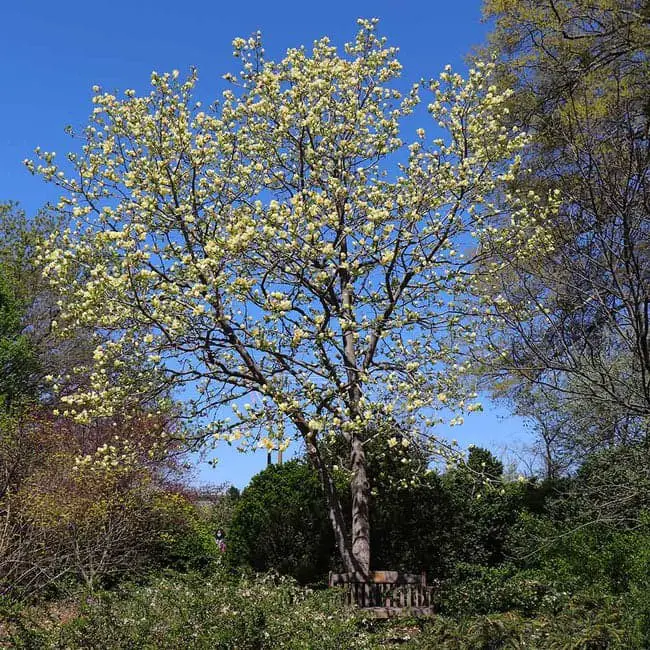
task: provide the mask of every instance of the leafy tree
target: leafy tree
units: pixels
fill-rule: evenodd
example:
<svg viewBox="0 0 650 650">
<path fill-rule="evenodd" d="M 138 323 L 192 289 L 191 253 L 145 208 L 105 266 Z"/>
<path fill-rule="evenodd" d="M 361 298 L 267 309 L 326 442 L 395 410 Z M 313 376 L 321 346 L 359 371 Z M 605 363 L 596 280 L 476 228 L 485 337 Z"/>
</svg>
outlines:
<svg viewBox="0 0 650 650">
<path fill-rule="evenodd" d="M 70 371 L 75 365 L 92 361 L 91 341 L 96 334 L 89 328 L 75 328 L 65 340 L 53 335 L 59 309 L 58 297 L 42 278 L 42 265 L 35 250 L 59 226 L 55 218 L 43 214 L 30 219 L 12 203 L 0 205 L 0 523 L 0 592 L 31 594 L 72 574 L 92 585 L 100 578 L 142 568 L 148 561 L 149 548 L 158 531 L 146 486 L 156 485 L 158 489 L 172 477 L 178 478 L 180 446 L 170 438 L 176 433 L 168 418 L 152 416 L 144 403 L 139 414 L 126 424 L 119 413 L 109 420 L 96 419 L 79 425 L 59 416 L 47 373 L 62 375 L 61 390 L 65 393 L 71 381 Z M 185 544 L 191 535 L 181 533 L 178 524 L 175 531 Z M 85 378 L 78 376 L 73 379 L 76 389 Z"/>
<path fill-rule="evenodd" d="M 56 214 L 43 211 L 32 217 L 28 217 L 17 202 L 11 202 L 0 203 L 0 231 L 2 238 L 0 245 L 0 262 L 15 282 L 18 297 L 21 302 L 30 304 L 37 289 L 46 291 L 46 284 L 41 277 L 41 269 L 37 260 L 37 251 L 39 244 L 61 225 Z"/>
<path fill-rule="evenodd" d="M 68 578 L 82 580 L 91 588 L 107 578 L 143 571 L 155 561 L 197 568 L 209 549 L 205 542 L 213 538 L 203 529 L 188 502 L 171 494 L 164 481 L 169 476 L 179 477 L 180 469 L 174 456 L 177 446 L 170 440 L 173 429 L 166 422 L 145 415 L 127 420 L 123 418 L 83 425 L 53 415 L 46 408 L 32 409 L 3 419 L 0 423 L 0 592 L 15 597 L 35 594 L 48 587 L 55 587 Z M 161 443 L 161 427 L 168 433 L 167 443 Z"/>
<path fill-rule="evenodd" d="M 24 333 L 23 313 L 12 278 L 0 264 L 0 406 L 9 409 L 22 398 L 35 397 L 34 375 L 38 366 L 35 352 L 28 337 Z"/>
<path fill-rule="evenodd" d="M 528 255 L 512 259 L 507 251 L 494 247 L 492 291 L 501 297 L 502 306 L 493 312 L 504 328 L 492 337 L 493 363 L 505 379 L 501 387 L 529 411 L 531 397 L 538 400 L 539 411 L 561 412 L 555 427 L 541 429 L 564 449 L 572 438 L 575 443 L 568 456 L 582 456 L 599 446 L 647 437 L 647 419 L 650 412 L 650 380 L 648 215 L 650 210 L 650 113 L 648 109 L 650 32 L 647 1 L 573 0 L 514 1 L 486 0 L 485 13 L 496 21 L 490 47 L 498 59 L 503 83 L 515 89 L 510 108 L 513 122 L 532 133 L 532 142 L 523 159 L 533 173 L 515 180 L 510 187 L 542 195 L 555 190 L 559 195 L 558 213 L 545 223 L 546 242 Z M 542 388 L 531 391 L 531 382 Z"/>
<path fill-rule="evenodd" d="M 357 38 L 340 55 L 327 38 L 315 42 L 312 53 L 292 48 L 281 62 L 266 61 L 259 37 L 234 39 L 235 54 L 244 64 L 218 103 L 204 110 L 192 96 L 197 74 L 180 81 L 177 73 L 152 76 L 153 92 L 140 98 L 129 90 L 123 99 L 96 89 L 91 124 L 83 131 L 83 150 L 71 155 L 72 171 L 58 168 L 51 152 L 40 152 L 42 164 L 26 163 L 65 190 L 58 209 L 73 218 L 73 227 L 59 236 L 44 254 L 47 275 L 64 297 L 58 325 L 62 334 L 75 327 L 96 327 L 110 334 L 93 352 L 98 365 L 83 388 L 64 397 L 71 413 L 110 414 L 112 403 L 142 398 L 130 379 L 119 375 L 130 367 L 155 366 L 174 387 L 192 383 L 199 391 L 187 414 L 212 418 L 204 433 L 251 445 L 278 447 L 269 430 L 286 442 L 300 437 L 321 479 L 337 545 L 347 571 L 367 572 L 370 565 L 369 483 L 364 446 L 386 420 L 396 418 L 414 443 L 437 409 L 461 410 L 473 402 L 459 378 L 466 368 L 457 362 L 456 351 L 473 340 L 474 330 L 459 324 L 457 299 L 467 285 L 472 258 L 470 242 L 495 233 L 488 225 L 495 207 L 484 200 L 512 173 L 525 137 L 502 126 L 508 93 L 498 93 L 491 83 L 489 66 L 477 66 L 465 81 L 450 72 L 403 95 L 394 83 L 401 71 L 395 50 L 376 35 L 376 22 L 361 20 Z M 351 529 L 347 528 L 327 449 L 335 441 L 345 446 L 352 506 Z M 429 93 L 435 139 L 429 139 L 422 128 L 408 146 L 401 138 L 414 107 Z M 510 228 L 500 236 L 515 242 Z M 125 366 L 127 352 L 137 360 Z"/>
<path fill-rule="evenodd" d="M 502 465 L 488 450 L 472 447 L 467 464 L 442 475 L 426 470 L 426 465 L 416 470 L 417 455 L 411 451 L 403 455 L 407 463 L 393 455 L 380 455 L 371 444 L 368 450 L 371 489 L 370 512 L 373 523 L 371 538 L 376 567 L 409 572 L 425 570 L 431 579 L 448 578 L 459 561 L 496 566 L 503 560 L 506 541 L 521 512 L 525 511 L 542 512 L 545 498 L 538 487 L 526 484 L 501 482 Z M 304 582 L 314 582 L 321 579 L 334 562 L 332 533 L 325 524 L 325 502 L 316 470 L 303 461 L 293 461 L 284 465 L 271 466 L 253 478 L 236 507 L 229 531 L 228 553 L 233 563 L 251 566 L 260 572 L 272 569 L 289 574 Z M 345 476 L 339 471 L 336 479 L 345 484 Z M 492 481 L 494 485 L 486 489 L 485 480 Z"/>
<path fill-rule="evenodd" d="M 478 476 L 483 476 L 490 480 L 497 480 L 501 478 L 503 474 L 503 463 L 494 456 L 489 450 L 475 446 L 471 446 L 469 452 L 467 462 L 467 469 L 474 472 Z"/>
<path fill-rule="evenodd" d="M 189 499 L 202 514 L 210 527 L 213 533 L 221 529 L 227 537 L 236 506 L 241 495 L 240 490 L 234 486 L 225 483 L 218 485 L 209 484 L 188 490 L 187 486 L 181 486 Z"/>
<path fill-rule="evenodd" d="M 435 473 L 424 475 L 412 475 L 406 484 L 393 482 L 374 484 L 376 493 L 371 500 L 372 540 L 376 561 L 378 567 L 409 572 L 426 571 L 429 578 L 440 578 L 457 559 L 456 552 L 459 544 L 458 531 L 454 524 L 453 502 L 440 477 Z"/>
<path fill-rule="evenodd" d="M 316 470 L 303 461 L 292 461 L 283 465 L 273 465 L 254 477 L 238 502 L 228 531 L 228 553 L 232 562 L 250 566 L 259 571 L 273 569 L 292 576 L 302 582 L 318 582 L 335 563 L 333 537 L 326 519 L 325 501 Z M 394 458 L 387 456 L 383 465 L 371 460 L 369 470 L 372 489 L 370 512 L 373 523 L 371 540 L 376 566 L 411 572 L 425 569 L 431 577 L 443 575 L 456 558 L 453 550 L 459 543 L 449 496 L 444 490 L 440 477 L 433 473 L 423 475 L 397 461 L 401 467 L 386 468 Z M 346 478 L 339 472 L 336 481 L 344 483 Z"/>
<path fill-rule="evenodd" d="M 591 454 L 576 472 L 575 480 L 568 491 L 567 499 L 573 499 L 577 509 L 573 519 L 578 523 L 593 521 L 606 521 L 612 527 L 625 528 L 637 526 L 642 519 L 647 518 L 648 506 L 650 502 L 650 467 L 648 463 L 649 443 L 645 441 L 626 445 L 620 445 Z"/>
<path fill-rule="evenodd" d="M 530 383 L 518 385 L 509 395 L 509 401 L 516 414 L 526 419 L 527 425 L 532 427 L 535 439 L 529 448 L 532 473 L 539 473 L 547 480 L 557 479 L 576 467 L 576 458 L 582 456 L 583 452 L 578 450 L 581 445 L 585 448 L 587 435 L 582 434 L 589 429 L 585 420 L 579 412 L 581 404 L 577 399 L 574 403 L 568 402 L 551 387 Z M 504 390 L 502 385 L 499 389 L 499 394 L 503 396 Z"/>
<path fill-rule="evenodd" d="M 454 537 L 449 551 L 450 559 L 446 566 L 448 573 L 457 562 L 493 567 L 497 567 L 506 560 L 509 537 L 521 514 L 530 511 L 543 513 L 547 496 L 546 488 L 533 482 L 508 481 L 503 476 L 503 464 L 488 450 L 478 447 L 471 447 L 467 463 L 447 471 L 441 478 L 449 503 L 450 521 L 448 525 Z"/>
<path fill-rule="evenodd" d="M 15 203 L 0 203 L 0 404 L 9 410 L 28 399 L 37 398 L 40 361 L 33 334 L 34 324 L 30 317 L 30 311 L 37 293 L 35 287 L 43 284 L 34 269 L 36 234 L 41 226 L 37 224 L 29 224 L 23 212 L 19 210 Z"/>
<path fill-rule="evenodd" d="M 154 528 L 150 546 L 143 555 L 154 568 L 172 569 L 178 571 L 198 571 L 206 573 L 215 568 L 221 556 L 214 534 L 214 528 L 211 521 L 193 504 L 183 495 L 171 489 L 154 496 L 150 503 L 151 510 L 154 521 Z"/>
<path fill-rule="evenodd" d="M 55 375 L 62 378 L 60 389 L 64 392 L 72 379 L 71 370 L 76 366 L 92 363 L 92 330 L 77 328 L 63 339 L 54 335 L 59 308 L 58 301 L 60 297 L 43 277 L 43 263 L 38 259 L 37 248 L 62 224 L 55 214 L 44 212 L 30 218 L 14 203 L 0 204 L 0 306 L 3 324 L 0 328 L 2 355 L 6 365 L 2 378 L 14 393 L 20 393 L 34 401 L 53 405 L 54 396 L 46 378 Z M 80 378 L 74 377 L 75 387 Z"/>
</svg>

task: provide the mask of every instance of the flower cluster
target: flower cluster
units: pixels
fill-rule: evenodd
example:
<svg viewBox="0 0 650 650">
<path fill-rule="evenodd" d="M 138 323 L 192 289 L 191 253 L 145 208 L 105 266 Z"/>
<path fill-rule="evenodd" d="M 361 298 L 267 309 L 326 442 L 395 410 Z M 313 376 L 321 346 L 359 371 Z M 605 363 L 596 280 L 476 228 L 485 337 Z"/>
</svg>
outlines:
<svg viewBox="0 0 650 650">
<path fill-rule="evenodd" d="M 153 74 L 151 94 L 141 97 L 129 90 L 121 97 L 94 88 L 94 107 L 81 152 L 69 156 L 72 172 L 58 168 L 51 153 L 39 153 L 42 164 L 27 164 L 65 190 L 58 207 L 69 216 L 71 227 L 54 237 L 42 255 L 49 279 L 63 295 L 59 330 L 90 325 L 107 334 L 97 348 L 89 383 L 64 399 L 70 413 L 109 415 L 114 404 L 138 397 L 154 380 L 192 386 L 191 415 L 212 419 L 204 433 L 241 445 L 277 448 L 297 434 L 308 444 L 370 436 L 379 423 L 398 422 L 404 437 L 388 439 L 387 449 L 403 449 L 452 412 L 454 424 L 462 423 L 462 412 L 480 408 L 464 380 L 469 368 L 459 354 L 474 342 L 475 331 L 463 321 L 464 297 L 472 286 L 471 267 L 482 247 L 502 234 L 493 224 L 499 210 L 487 198 L 516 173 L 526 135 L 505 126 L 509 93 L 496 92 L 490 65 L 475 67 L 465 80 L 447 68 L 437 81 L 415 83 L 405 95 L 396 88 L 401 69 L 396 50 L 377 35 L 375 20 L 361 20 L 356 38 L 340 53 L 326 37 L 315 42 L 312 51 L 291 48 L 280 62 L 266 61 L 259 35 L 232 43 L 242 70 L 225 77 L 230 85 L 209 109 L 192 99 L 197 75 Z M 413 142 L 403 142 L 403 122 L 426 97 L 436 140 L 420 127 Z M 513 239 L 532 224 L 521 201 L 521 222 L 509 225 L 506 236 Z M 134 366 L 159 370 L 150 375 L 132 374 Z"/>
</svg>

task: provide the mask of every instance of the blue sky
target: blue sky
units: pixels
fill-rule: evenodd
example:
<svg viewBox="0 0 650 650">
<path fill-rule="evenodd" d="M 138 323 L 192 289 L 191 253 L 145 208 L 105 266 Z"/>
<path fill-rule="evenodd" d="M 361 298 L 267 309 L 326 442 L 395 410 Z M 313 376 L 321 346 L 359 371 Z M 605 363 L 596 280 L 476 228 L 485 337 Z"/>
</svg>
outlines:
<svg viewBox="0 0 650 650">
<path fill-rule="evenodd" d="M 275 2 L 200 0 L 184 3 L 163 0 L 117 0 L 107 3 L 32 0 L 1 3 L 0 14 L 3 30 L 0 42 L 0 68 L 3 90 L 0 106 L 0 201 L 17 199 L 29 214 L 57 197 L 53 187 L 29 175 L 20 163 L 38 146 L 62 155 L 75 146 L 63 132 L 65 125 L 84 126 L 91 109 L 92 84 L 100 84 L 105 90 L 147 89 L 151 71 L 186 70 L 197 65 L 201 79 L 199 93 L 213 99 L 221 87 L 220 75 L 237 68 L 231 56 L 231 39 L 261 30 L 269 58 L 280 57 L 286 48 L 309 43 L 326 34 L 338 45 L 354 36 L 357 17 L 380 17 L 380 30 L 399 48 L 406 82 L 436 76 L 447 63 L 462 71 L 466 54 L 485 37 L 489 27 L 481 22 L 480 0 L 359 1 L 314 3 L 279 0 Z M 507 416 L 506 410 L 492 406 L 468 418 L 465 425 L 450 432 L 463 444 L 483 444 L 500 452 L 505 445 L 518 446 L 528 439 L 521 420 Z M 245 457 L 229 449 L 219 453 L 220 461 L 215 470 L 201 464 L 197 479 L 203 482 L 230 482 L 240 487 L 267 462 L 265 452 Z"/>
</svg>

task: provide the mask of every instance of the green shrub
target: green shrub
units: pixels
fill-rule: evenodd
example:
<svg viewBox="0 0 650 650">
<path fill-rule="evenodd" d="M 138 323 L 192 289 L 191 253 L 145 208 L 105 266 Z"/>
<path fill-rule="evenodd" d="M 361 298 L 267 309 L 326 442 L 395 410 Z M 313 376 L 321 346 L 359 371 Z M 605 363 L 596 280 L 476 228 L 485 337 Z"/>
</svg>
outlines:
<svg viewBox="0 0 650 650">
<path fill-rule="evenodd" d="M 567 600 L 553 613 L 541 611 L 534 619 L 516 611 L 469 616 L 466 612 L 454 617 L 441 615 L 421 620 L 398 619 L 381 621 L 367 619 L 362 611 L 342 609 L 340 593 L 333 590 L 314 591 L 300 587 L 291 579 L 272 575 L 236 576 L 220 571 L 209 576 L 193 574 L 172 574 L 154 577 L 147 585 L 122 585 L 113 591 L 97 593 L 80 599 L 76 615 L 66 622 L 13 607 L 10 613 L 11 631 L 1 641 L 8 647 L 39 650 L 73 650 L 92 649 L 113 650 L 163 649 L 248 650 L 286 649 L 305 650 L 381 650 L 395 646 L 425 650 L 495 650 L 501 648 L 536 650 L 642 650 L 647 647 L 647 638 L 626 610 L 630 603 L 623 598 L 584 595 Z M 500 590 L 509 581 L 512 587 L 521 576 L 494 579 L 494 571 L 486 570 L 479 576 L 485 585 L 492 579 Z M 478 570 L 465 567 L 465 574 L 477 576 Z"/>
<path fill-rule="evenodd" d="M 641 650 L 646 646 L 635 643 L 623 627 L 621 610 L 612 607 L 595 612 L 583 608 L 569 609 L 559 615 L 538 617 L 531 619 L 515 612 L 464 618 L 460 620 L 438 617 L 425 624 L 422 632 L 410 647 L 443 650 L 495 650 L 500 649 L 557 650 Z"/>
<path fill-rule="evenodd" d="M 439 595 L 439 608 L 445 615 L 462 617 L 512 611 L 516 611 L 525 615 L 531 615 L 538 611 L 549 599 L 552 595 L 550 587 L 542 582 L 533 572 L 516 573 L 512 567 L 504 567 L 496 568 L 460 563 L 451 577 L 443 583 Z"/>
<path fill-rule="evenodd" d="M 113 592 L 101 594 L 84 606 L 81 616 L 60 628 L 57 635 L 51 639 L 49 647 L 122 649 L 143 648 L 179 648 L 234 649 L 299 648 L 321 650 L 343 647 L 357 647 L 355 638 L 363 639 L 364 634 L 352 614 L 341 609 L 339 594 L 330 591 L 315 593 L 299 587 L 293 580 L 272 575 L 235 578 L 224 573 L 215 573 L 207 579 L 196 575 L 173 575 L 157 578 L 145 586 L 125 586 Z"/>
<path fill-rule="evenodd" d="M 170 493 L 163 493 L 155 498 L 152 506 L 158 522 L 156 536 L 152 541 L 151 556 L 157 566 L 180 571 L 211 571 L 221 558 L 210 521 L 203 517 L 199 511 L 181 495 Z"/>
<path fill-rule="evenodd" d="M 327 573 L 334 550 L 333 536 L 325 507 L 324 498 L 317 474 L 305 463 L 300 461 L 291 461 L 281 465 L 272 465 L 254 477 L 237 502 L 230 527 L 227 545 L 228 560 L 235 565 L 247 565 L 260 572 L 273 569 L 284 575 L 290 575 L 303 584 L 321 580 Z"/>
<path fill-rule="evenodd" d="M 650 574 L 650 527 L 645 522 L 632 529 L 617 529 L 608 523 L 590 522 L 581 525 L 573 521 L 556 523 L 547 517 L 532 516 L 524 514 L 511 534 L 511 553 L 521 567 L 533 567 L 545 575 L 545 579 L 569 591 L 576 592 L 584 590 L 595 589 L 604 593 L 623 594 L 636 586 L 645 585 Z"/>
</svg>

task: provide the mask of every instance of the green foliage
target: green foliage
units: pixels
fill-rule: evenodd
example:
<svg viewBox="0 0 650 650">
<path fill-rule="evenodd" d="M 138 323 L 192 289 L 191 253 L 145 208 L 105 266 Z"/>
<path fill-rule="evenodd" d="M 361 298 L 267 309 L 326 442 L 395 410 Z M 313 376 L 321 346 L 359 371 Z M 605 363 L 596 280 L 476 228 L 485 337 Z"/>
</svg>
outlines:
<svg viewBox="0 0 650 650">
<path fill-rule="evenodd" d="M 492 21 L 488 58 L 497 60 L 503 85 L 514 90 L 509 108 L 512 121 L 532 135 L 523 156 L 523 166 L 533 173 L 517 176 L 510 184 L 509 191 L 531 192 L 543 196 L 557 192 L 558 210 L 544 225 L 548 240 L 520 261 L 494 251 L 504 265 L 490 280 L 494 291 L 514 312 L 501 322 L 503 336 L 493 339 L 491 370 L 502 379 L 501 388 L 514 399 L 518 409 L 535 419 L 548 476 L 553 476 L 599 448 L 606 448 L 617 442 L 646 439 L 650 399 L 648 388 L 648 315 L 644 300 L 648 287 L 648 249 L 648 193 L 650 177 L 648 97 L 650 93 L 650 26 L 647 0 L 484 0 L 484 11 Z M 544 312 L 526 309 L 526 304 L 543 306 Z"/>
<path fill-rule="evenodd" d="M 602 451 L 591 454 L 581 466 L 576 476 L 573 498 L 579 497 L 578 505 L 584 520 L 607 519 L 629 527 L 638 525 L 643 518 L 642 514 L 650 502 L 650 465 L 647 460 L 650 456 L 650 438 L 640 442 L 614 446 Z"/>
<path fill-rule="evenodd" d="M 239 491 L 235 486 L 217 486 L 200 489 L 194 499 L 196 506 L 208 522 L 213 532 L 221 529 L 228 538 L 231 523 L 234 515 L 237 504 L 241 495 Z"/>
<path fill-rule="evenodd" d="M 505 547 L 511 528 L 518 519 L 519 513 L 535 503 L 535 488 L 522 483 L 501 481 L 502 464 L 487 450 L 476 447 L 471 449 L 467 465 L 462 465 L 447 472 L 442 478 L 443 485 L 450 501 L 450 518 L 439 525 L 451 529 L 453 544 L 450 550 L 451 555 L 449 565 L 459 561 L 490 566 L 495 566 L 505 559 Z"/>
<path fill-rule="evenodd" d="M 241 650 L 271 648 L 301 648 L 313 650 L 353 646 L 357 628 L 353 614 L 341 610 L 338 594 L 330 592 L 312 593 L 297 586 L 292 580 L 269 576 L 234 578 L 224 573 L 217 573 L 206 578 L 193 575 L 158 577 L 145 586 L 124 586 L 116 591 L 100 594 L 85 605 L 76 619 L 53 633 L 49 647 L 90 648 L 200 648 Z"/>
<path fill-rule="evenodd" d="M 438 474 L 431 474 L 417 480 L 416 485 L 404 487 L 398 483 L 377 484 L 376 496 L 371 500 L 371 544 L 374 552 L 373 563 L 377 568 L 410 572 L 426 571 L 429 576 L 437 576 L 445 573 L 454 555 L 452 548 L 459 541 L 455 536 L 453 503 Z"/>
<path fill-rule="evenodd" d="M 488 479 L 497 480 L 501 478 L 503 474 L 503 463 L 494 456 L 489 450 L 475 446 L 471 446 L 469 452 L 467 462 L 467 468 L 471 471 L 480 476 L 484 476 Z"/>
<path fill-rule="evenodd" d="M 296 460 L 280 465 L 272 465 L 254 477 L 237 502 L 228 537 L 227 551 L 229 559 L 235 564 L 247 564 L 255 570 L 264 571 L 272 568 L 283 574 L 290 575 L 304 583 L 320 580 L 327 571 L 334 548 L 323 495 L 317 474 L 306 463 Z"/>
<path fill-rule="evenodd" d="M 643 650 L 646 640 L 626 610 L 627 602 L 609 597 L 571 599 L 552 612 L 543 611 L 532 619 L 517 611 L 482 615 L 438 616 L 424 620 L 399 619 L 386 621 L 368 620 L 362 613 L 341 608 L 340 593 L 332 590 L 316 591 L 298 587 L 292 580 L 271 575 L 234 577 L 228 573 L 218 572 L 208 576 L 168 574 L 155 576 L 145 585 L 123 585 L 113 591 L 92 594 L 75 607 L 68 604 L 59 613 L 0 606 L 6 625 L 0 624 L 0 642 L 12 647 L 38 650 L 102 648 L 106 650 L 170 648 L 261 650 L 271 649 L 322 650 L 358 649 L 379 650 L 396 646 L 413 649 L 464 650 L 530 649 L 535 650 Z"/>
<path fill-rule="evenodd" d="M 549 614 L 562 612 L 568 607 L 574 607 L 577 602 L 594 611 L 606 611 L 613 602 L 630 647 L 645 647 L 650 638 L 650 588 L 648 584 L 650 573 L 650 520 L 647 514 L 641 514 L 637 526 L 630 528 L 614 524 L 610 521 L 584 521 L 574 518 L 555 520 L 548 517 L 524 515 L 512 532 L 511 549 L 519 567 L 531 567 L 518 575 L 532 574 L 546 590 L 538 608 Z"/>
<path fill-rule="evenodd" d="M 38 366 L 36 355 L 32 344 L 28 338 L 23 332 L 24 326 L 22 320 L 24 314 L 22 305 L 17 295 L 17 290 L 13 279 L 4 266 L 0 263 L 0 405 L 10 406 L 20 399 L 35 395 L 34 376 Z"/>
<path fill-rule="evenodd" d="M 558 482 L 530 482 L 508 481 L 503 478 L 503 464 L 487 450 L 472 446 L 467 462 L 440 475 L 433 473 L 415 474 L 416 480 L 405 485 L 398 482 L 378 480 L 375 485 L 376 496 L 371 503 L 372 535 L 375 567 L 415 571 L 425 570 L 430 579 L 443 579 L 453 576 L 457 562 L 490 567 L 499 566 L 507 557 L 510 534 L 522 513 L 545 513 L 550 496 L 558 486 Z M 399 477 L 399 472 L 393 471 L 390 475 Z"/>
<path fill-rule="evenodd" d="M 545 601 L 553 596 L 548 586 L 541 582 L 534 573 L 517 573 L 514 567 L 503 566 L 496 568 L 460 563 L 455 566 L 452 576 L 444 582 L 439 593 L 439 604 L 441 612 L 456 617 L 463 617 L 513 611 L 526 615 L 534 614 L 540 609 Z"/>
<path fill-rule="evenodd" d="M 508 537 L 521 512 L 529 509 L 540 511 L 546 498 L 546 485 L 503 483 L 499 480 L 502 464 L 484 449 L 473 448 L 468 464 L 440 476 L 435 473 L 414 473 L 411 467 L 404 471 L 400 469 L 401 461 L 393 455 L 373 458 L 370 466 L 373 494 L 370 505 L 372 558 L 374 568 L 414 572 L 425 570 L 430 579 L 448 577 L 458 561 L 494 566 L 503 560 Z M 233 563 L 248 565 L 258 571 L 273 569 L 303 581 L 321 580 L 330 565 L 332 546 L 323 499 L 316 472 L 306 464 L 293 461 L 282 466 L 271 466 L 254 478 L 236 506 L 229 534 L 228 555 Z M 409 481 L 401 480 L 402 475 L 409 477 Z"/>
<path fill-rule="evenodd" d="M 650 528 L 647 522 L 634 529 L 617 529 L 605 522 L 592 522 L 579 526 L 573 521 L 557 523 L 547 518 L 524 515 L 513 530 L 511 542 L 513 555 L 520 558 L 519 564 L 525 566 L 533 565 L 546 575 L 546 579 L 569 590 L 586 590 L 590 589 L 604 593 L 622 594 L 645 583 L 650 572 Z"/>
<path fill-rule="evenodd" d="M 569 648 L 577 650 L 642 650 L 645 646 L 637 642 L 625 626 L 623 608 L 612 603 L 594 611 L 587 605 L 575 605 L 556 615 L 544 615 L 531 619 L 515 612 L 464 618 L 460 620 L 439 617 L 426 624 L 417 644 L 408 647 L 433 648 L 440 650 L 494 650 L 498 649 L 565 650 Z"/>
<path fill-rule="evenodd" d="M 215 540 L 211 523 L 190 503 L 182 496 L 172 493 L 163 493 L 155 498 L 153 504 L 154 517 L 157 521 L 158 533 L 150 553 L 153 560 L 157 566 L 182 571 L 206 571 L 214 567 L 220 558 L 220 553 Z"/>
<path fill-rule="evenodd" d="M 15 203 L 0 203 L 0 399 L 7 405 L 14 405 L 37 395 L 43 367 L 45 347 L 51 321 L 56 310 L 52 297 L 45 288 L 40 268 L 36 260 L 36 249 L 38 244 L 55 229 L 58 223 L 54 216 L 42 214 L 29 219 Z"/>
</svg>

